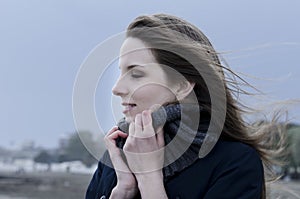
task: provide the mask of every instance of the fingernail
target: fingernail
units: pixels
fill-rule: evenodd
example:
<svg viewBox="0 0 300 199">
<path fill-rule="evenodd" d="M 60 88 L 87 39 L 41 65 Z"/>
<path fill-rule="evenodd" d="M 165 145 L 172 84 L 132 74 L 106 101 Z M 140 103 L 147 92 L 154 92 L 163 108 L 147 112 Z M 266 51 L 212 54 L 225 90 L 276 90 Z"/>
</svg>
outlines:
<svg viewBox="0 0 300 199">
<path fill-rule="evenodd" d="M 141 115 L 139 112 L 138 115 L 137 113 L 134 119 L 134 122 L 136 122 L 137 118 L 142 116 Z"/>
<path fill-rule="evenodd" d="M 145 110 L 142 112 L 142 118 L 144 125 L 145 125 L 149 124 L 151 119 L 149 113 L 149 111 Z"/>
</svg>

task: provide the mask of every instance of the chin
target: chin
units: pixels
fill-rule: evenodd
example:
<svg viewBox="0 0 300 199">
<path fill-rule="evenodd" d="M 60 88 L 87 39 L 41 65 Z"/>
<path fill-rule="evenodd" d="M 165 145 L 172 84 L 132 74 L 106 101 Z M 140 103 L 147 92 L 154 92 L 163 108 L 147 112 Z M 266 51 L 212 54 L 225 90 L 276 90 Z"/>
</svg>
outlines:
<svg viewBox="0 0 300 199">
<path fill-rule="evenodd" d="M 125 120 L 127 123 L 131 123 L 133 120 L 132 116 L 125 116 Z"/>
<path fill-rule="evenodd" d="M 129 123 L 134 122 L 135 116 L 139 113 L 134 113 L 136 112 L 132 113 L 134 112 L 131 113 L 127 115 L 125 115 L 125 121 Z"/>
</svg>

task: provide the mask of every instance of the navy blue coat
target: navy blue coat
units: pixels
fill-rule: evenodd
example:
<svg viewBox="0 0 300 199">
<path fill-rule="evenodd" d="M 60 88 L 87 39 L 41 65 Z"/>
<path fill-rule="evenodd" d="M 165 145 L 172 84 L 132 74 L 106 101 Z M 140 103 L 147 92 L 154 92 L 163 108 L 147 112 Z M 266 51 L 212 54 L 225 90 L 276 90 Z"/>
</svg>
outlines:
<svg viewBox="0 0 300 199">
<path fill-rule="evenodd" d="M 165 189 L 169 198 L 196 199 L 257 199 L 261 198 L 264 184 L 264 173 L 261 159 L 256 151 L 251 147 L 245 144 L 238 142 L 227 141 L 219 140 L 211 152 L 206 156 L 198 160 L 181 172 L 173 176 L 165 182 Z M 112 190 L 117 182 L 115 171 L 111 168 L 99 162 L 98 168 L 94 174 L 86 193 L 86 199 L 90 199 L 109 198 Z"/>
</svg>

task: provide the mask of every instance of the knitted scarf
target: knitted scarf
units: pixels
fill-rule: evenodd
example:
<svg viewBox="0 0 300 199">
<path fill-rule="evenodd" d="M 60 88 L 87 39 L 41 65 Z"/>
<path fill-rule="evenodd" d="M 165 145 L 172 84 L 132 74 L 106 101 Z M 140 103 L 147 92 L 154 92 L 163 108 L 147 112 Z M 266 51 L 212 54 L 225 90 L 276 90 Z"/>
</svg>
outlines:
<svg viewBox="0 0 300 199">
<path fill-rule="evenodd" d="M 155 130 L 160 126 L 163 126 L 164 134 L 165 145 L 164 162 L 163 174 L 165 179 L 174 175 L 190 165 L 199 158 L 199 151 L 201 147 L 205 137 L 207 136 L 206 132 L 207 132 L 210 120 L 210 116 L 208 112 L 203 110 L 203 108 L 196 105 L 190 104 L 171 104 L 160 108 L 152 113 L 153 126 Z M 128 134 L 129 125 L 124 118 L 118 123 L 119 129 L 124 132 Z M 119 148 L 123 148 L 125 141 L 122 137 L 117 140 L 117 145 Z"/>
</svg>

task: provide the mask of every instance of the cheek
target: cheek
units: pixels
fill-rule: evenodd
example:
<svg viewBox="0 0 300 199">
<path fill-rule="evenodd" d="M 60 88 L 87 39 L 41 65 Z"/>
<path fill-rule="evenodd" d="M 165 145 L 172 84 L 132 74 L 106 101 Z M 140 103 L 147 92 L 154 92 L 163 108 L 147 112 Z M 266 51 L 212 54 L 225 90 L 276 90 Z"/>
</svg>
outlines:
<svg viewBox="0 0 300 199">
<path fill-rule="evenodd" d="M 133 99 L 136 103 L 148 107 L 142 107 L 145 108 L 150 108 L 151 105 L 157 104 L 161 105 L 166 103 L 169 102 L 173 102 L 176 98 L 175 96 L 169 89 L 162 86 L 154 85 L 150 85 L 152 86 L 146 86 L 140 89 L 136 90 L 136 91 L 132 96 Z"/>
</svg>

